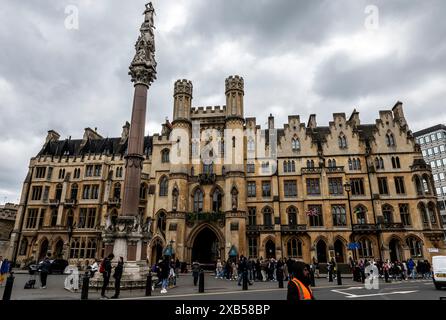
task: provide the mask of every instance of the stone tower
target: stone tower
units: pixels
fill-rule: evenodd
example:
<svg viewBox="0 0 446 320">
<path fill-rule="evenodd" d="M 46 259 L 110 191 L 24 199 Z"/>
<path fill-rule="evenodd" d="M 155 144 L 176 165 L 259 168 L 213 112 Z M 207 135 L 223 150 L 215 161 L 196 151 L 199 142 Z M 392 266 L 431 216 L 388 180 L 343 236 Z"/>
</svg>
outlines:
<svg viewBox="0 0 446 320">
<path fill-rule="evenodd" d="M 193 88 L 192 82 L 188 80 L 185 79 L 181 80 L 177 80 L 174 85 L 174 107 L 171 138 L 172 147 L 170 160 L 171 164 L 169 176 L 169 185 L 167 222 L 166 243 L 173 241 L 173 246 L 177 258 L 181 261 L 183 261 L 185 235 L 186 225 L 185 217 L 188 210 L 188 176 L 190 172 L 191 165 L 190 148 L 189 144 L 191 135 L 192 126 L 190 118 Z"/>
<path fill-rule="evenodd" d="M 174 110 L 173 119 L 174 121 L 179 120 L 185 120 L 190 122 L 190 114 L 191 108 L 193 87 L 192 82 L 185 79 L 181 80 L 177 80 L 174 85 Z"/>
<path fill-rule="evenodd" d="M 225 201 L 224 206 L 226 210 L 225 238 L 230 239 L 231 243 L 225 243 L 225 254 L 227 257 L 232 246 L 236 247 L 239 255 L 245 255 L 249 254 L 243 248 L 247 248 L 246 235 L 246 219 L 247 211 L 245 199 L 246 199 L 245 166 L 244 161 L 245 147 L 243 130 L 244 126 L 243 102 L 244 96 L 244 81 L 242 77 L 236 75 L 228 77 L 225 82 L 226 105 L 225 136 L 225 165 L 226 169 L 225 182 Z"/>
</svg>

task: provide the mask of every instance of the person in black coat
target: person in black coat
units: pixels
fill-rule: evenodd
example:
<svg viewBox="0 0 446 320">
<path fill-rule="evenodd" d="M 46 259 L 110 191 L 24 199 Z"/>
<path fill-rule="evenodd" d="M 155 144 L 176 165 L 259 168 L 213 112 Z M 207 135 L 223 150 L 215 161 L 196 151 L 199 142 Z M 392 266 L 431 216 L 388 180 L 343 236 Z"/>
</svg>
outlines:
<svg viewBox="0 0 446 320">
<path fill-rule="evenodd" d="M 107 256 L 109 257 L 104 258 L 103 263 L 102 261 L 103 267 L 103 284 L 101 292 L 101 298 L 104 299 L 108 299 L 108 298 L 105 294 L 105 292 L 108 286 L 112 270 L 111 260 L 113 260 L 114 256 L 114 254 L 112 253 Z"/>
<path fill-rule="evenodd" d="M 120 290 L 120 284 L 123 272 L 124 266 L 124 264 L 123 257 L 120 257 L 117 266 L 115 267 L 115 271 L 113 277 L 115 280 L 115 293 L 113 297 L 112 295 L 112 299 L 116 299 L 119 298 Z"/>
<path fill-rule="evenodd" d="M 41 264 L 40 269 L 40 273 L 41 287 L 42 289 L 46 289 L 47 277 L 50 271 L 51 263 L 48 256 L 46 256 Z"/>
</svg>

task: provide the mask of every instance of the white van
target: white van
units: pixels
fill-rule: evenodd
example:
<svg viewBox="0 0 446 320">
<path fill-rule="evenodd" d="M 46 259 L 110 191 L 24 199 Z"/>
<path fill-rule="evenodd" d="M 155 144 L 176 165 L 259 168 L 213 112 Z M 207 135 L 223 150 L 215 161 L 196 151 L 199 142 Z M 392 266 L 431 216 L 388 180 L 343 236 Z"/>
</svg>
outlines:
<svg viewBox="0 0 446 320">
<path fill-rule="evenodd" d="M 441 289 L 442 287 L 446 287 L 446 256 L 435 256 L 432 258 L 433 280 L 436 289 Z"/>
</svg>

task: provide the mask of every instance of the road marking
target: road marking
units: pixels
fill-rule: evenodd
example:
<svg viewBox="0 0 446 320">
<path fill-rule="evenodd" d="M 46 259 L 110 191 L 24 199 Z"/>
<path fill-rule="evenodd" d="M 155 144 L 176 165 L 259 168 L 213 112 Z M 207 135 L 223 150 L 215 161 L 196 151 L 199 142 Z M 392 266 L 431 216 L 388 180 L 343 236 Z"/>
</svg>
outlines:
<svg viewBox="0 0 446 320">
<path fill-rule="evenodd" d="M 349 298 L 353 298 L 351 299 L 358 298 L 366 297 L 379 296 L 389 295 L 400 294 L 406 294 L 418 292 L 418 290 L 415 290 L 411 291 L 402 291 L 386 293 L 367 294 L 365 295 L 351 295 L 346 297 Z"/>
<path fill-rule="evenodd" d="M 350 293 L 344 292 L 337 290 L 330 290 L 333 292 L 341 294 L 347 295 L 348 299 L 349 298 L 353 296 L 355 296 L 355 295 Z"/>
<path fill-rule="evenodd" d="M 180 294 L 175 295 L 153 296 L 145 297 L 123 298 L 118 300 L 134 300 L 149 299 L 170 298 L 184 297 L 197 296 L 209 296 L 216 295 L 233 294 L 240 293 L 261 292 L 282 291 L 287 290 L 285 289 L 279 289 L 275 288 L 277 289 L 263 289 L 243 291 L 234 291 L 218 292 L 202 293 Z"/>
</svg>

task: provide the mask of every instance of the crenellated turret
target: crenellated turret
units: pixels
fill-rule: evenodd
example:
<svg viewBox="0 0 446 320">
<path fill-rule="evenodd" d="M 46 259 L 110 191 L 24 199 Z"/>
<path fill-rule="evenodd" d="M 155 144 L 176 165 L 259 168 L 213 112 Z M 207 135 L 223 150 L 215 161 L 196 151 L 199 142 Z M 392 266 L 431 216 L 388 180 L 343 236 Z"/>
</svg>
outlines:
<svg viewBox="0 0 446 320">
<path fill-rule="evenodd" d="M 173 120 L 190 120 L 191 105 L 193 96 L 192 97 L 193 91 L 193 86 L 191 81 L 184 79 L 175 81 L 174 90 L 174 109 Z"/>
<path fill-rule="evenodd" d="M 235 75 L 236 76 L 231 76 L 226 79 L 225 83 L 226 105 L 226 117 L 238 117 L 243 118 L 244 110 L 243 111 L 244 105 L 243 101 L 244 93 L 244 81 L 242 77 Z"/>
</svg>

